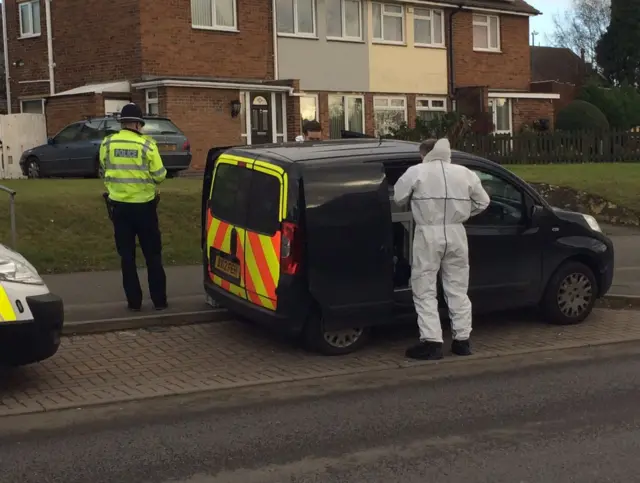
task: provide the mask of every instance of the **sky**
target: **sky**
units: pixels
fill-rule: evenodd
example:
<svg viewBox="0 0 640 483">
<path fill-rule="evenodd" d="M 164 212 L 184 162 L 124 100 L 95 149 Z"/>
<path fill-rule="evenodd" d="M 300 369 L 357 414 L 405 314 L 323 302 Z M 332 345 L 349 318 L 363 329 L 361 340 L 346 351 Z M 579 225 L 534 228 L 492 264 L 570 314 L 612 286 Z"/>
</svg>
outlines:
<svg viewBox="0 0 640 483">
<path fill-rule="evenodd" d="M 561 13 L 570 8 L 572 0 L 525 0 L 531 5 L 543 13 L 542 15 L 531 18 L 530 27 L 531 32 L 537 31 L 539 35 L 535 36 L 535 45 L 548 45 L 546 37 L 552 33 L 553 29 L 553 18 L 554 14 Z"/>
</svg>

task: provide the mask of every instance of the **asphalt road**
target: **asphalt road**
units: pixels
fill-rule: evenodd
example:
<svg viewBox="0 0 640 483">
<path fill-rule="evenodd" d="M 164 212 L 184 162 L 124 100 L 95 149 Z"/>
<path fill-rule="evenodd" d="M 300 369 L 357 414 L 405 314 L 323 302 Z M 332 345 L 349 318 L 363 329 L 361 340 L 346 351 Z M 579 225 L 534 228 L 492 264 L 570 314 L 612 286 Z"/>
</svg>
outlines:
<svg viewBox="0 0 640 483">
<path fill-rule="evenodd" d="M 638 481 L 640 445 L 640 347 L 619 345 L 606 348 L 451 364 L 428 364 L 399 371 L 331 380 L 319 380 L 302 385 L 268 386 L 221 394 L 141 403 L 134 405 L 0 420 L 0 482 L 5 483 L 147 483 L 213 483 L 392 482 L 593 483 Z"/>
</svg>

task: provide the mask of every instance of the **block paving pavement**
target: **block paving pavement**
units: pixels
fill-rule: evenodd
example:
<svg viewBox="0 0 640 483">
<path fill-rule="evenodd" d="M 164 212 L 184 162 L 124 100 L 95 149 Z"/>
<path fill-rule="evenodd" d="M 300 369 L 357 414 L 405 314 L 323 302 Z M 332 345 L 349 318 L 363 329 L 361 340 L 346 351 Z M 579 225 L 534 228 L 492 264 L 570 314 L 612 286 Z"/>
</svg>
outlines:
<svg viewBox="0 0 640 483">
<path fill-rule="evenodd" d="M 287 341 L 270 335 L 261 329 L 239 322 L 217 323 L 65 337 L 57 355 L 43 363 L 16 369 L 0 371 L 0 416 L 86 406 L 162 396 L 267 383 L 289 381 L 401 367 L 417 364 L 404 359 L 404 348 L 415 341 L 415 328 L 384 329 L 384 337 L 377 337 L 365 350 L 342 357 L 327 357 L 306 352 Z M 598 309 L 581 325 L 562 327 L 547 325 L 531 316 L 503 315 L 476 322 L 473 337 L 475 355 L 467 360 L 471 363 L 477 357 L 495 356 L 640 339 L 640 312 L 632 311 Z"/>
</svg>

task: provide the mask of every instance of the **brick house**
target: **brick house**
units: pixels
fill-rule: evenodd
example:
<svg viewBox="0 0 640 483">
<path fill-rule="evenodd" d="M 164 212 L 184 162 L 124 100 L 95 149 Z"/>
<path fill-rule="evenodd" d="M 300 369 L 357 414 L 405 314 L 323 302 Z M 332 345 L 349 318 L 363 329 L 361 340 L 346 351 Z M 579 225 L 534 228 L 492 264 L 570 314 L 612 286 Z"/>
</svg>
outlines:
<svg viewBox="0 0 640 483">
<path fill-rule="evenodd" d="M 5 0 L 12 111 L 45 112 L 50 136 L 77 119 L 118 111 L 124 103 L 134 100 L 150 113 L 169 117 L 183 130 L 191 142 L 194 167 L 202 166 L 207 150 L 212 146 L 292 140 L 300 132 L 302 118 L 318 118 L 329 137 L 338 137 L 342 128 L 372 134 L 385 132 L 392 124 L 405 120 L 412 124 L 417 116 L 428 119 L 456 106 L 462 112 L 492 111 L 498 131 L 515 131 L 539 118 L 553 117 L 552 94 L 530 92 L 529 17 L 540 13 L 521 0 L 466 0 L 461 8 L 458 0 L 377 2 L 366 0 L 242 0 L 173 0 L 169 3 L 150 0 L 85 0 L 81 9 L 71 0 Z"/>
</svg>

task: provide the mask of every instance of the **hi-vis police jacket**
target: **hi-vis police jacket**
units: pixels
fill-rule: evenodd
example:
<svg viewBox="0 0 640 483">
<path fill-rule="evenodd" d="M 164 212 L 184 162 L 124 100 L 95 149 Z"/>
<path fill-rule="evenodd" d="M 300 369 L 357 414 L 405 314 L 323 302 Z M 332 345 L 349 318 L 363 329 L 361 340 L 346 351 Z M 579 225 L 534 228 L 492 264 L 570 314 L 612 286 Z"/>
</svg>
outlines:
<svg viewBox="0 0 640 483">
<path fill-rule="evenodd" d="M 111 200 L 119 202 L 138 203 L 144 203 L 153 200 L 156 195 L 156 185 L 164 181 L 167 173 L 154 140 L 128 129 L 124 129 L 107 137 L 103 141 L 100 148 L 100 162 L 104 170 L 104 181 Z"/>
</svg>

